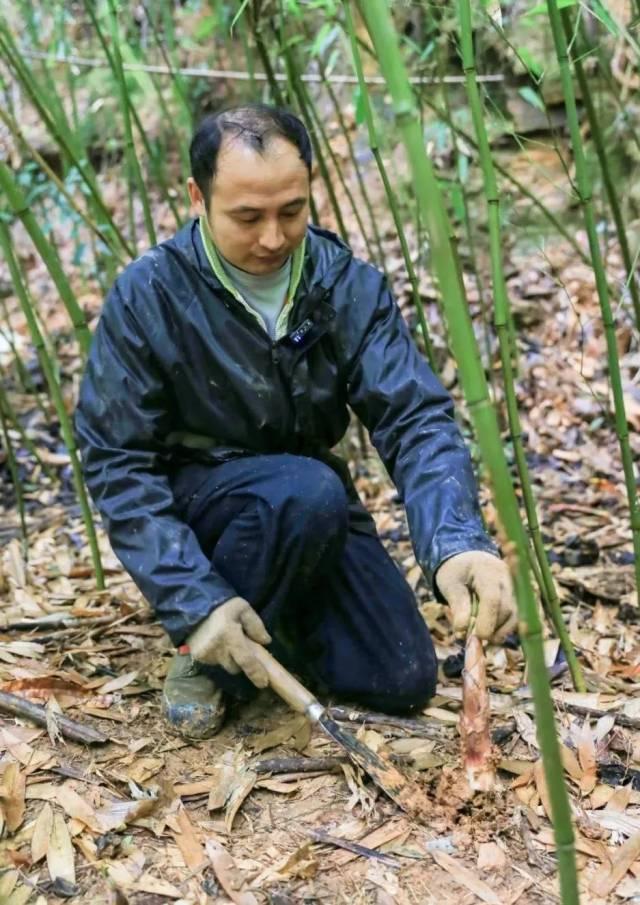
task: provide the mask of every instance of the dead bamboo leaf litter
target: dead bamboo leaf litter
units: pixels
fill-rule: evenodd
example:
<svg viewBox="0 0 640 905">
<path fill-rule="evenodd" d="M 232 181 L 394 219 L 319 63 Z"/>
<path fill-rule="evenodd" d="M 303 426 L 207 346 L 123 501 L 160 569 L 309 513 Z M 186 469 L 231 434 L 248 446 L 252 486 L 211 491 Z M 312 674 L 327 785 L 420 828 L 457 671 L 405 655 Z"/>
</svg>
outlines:
<svg viewBox="0 0 640 905">
<path fill-rule="evenodd" d="M 447 902 L 468 893 L 483 901 L 538 902 L 540 890 L 553 901 L 554 845 L 521 651 L 516 647 L 488 648 L 486 666 L 498 784 L 495 795 L 471 794 L 462 779 L 458 732 L 462 703 L 459 647 L 451 634 L 443 605 L 433 599 L 416 563 L 398 498 L 375 458 L 359 459 L 356 482 L 385 542 L 415 590 L 443 666 L 438 692 L 426 714 L 407 721 L 340 708 L 351 730 L 365 725 L 383 754 L 418 783 L 430 803 L 427 827 L 408 819 L 355 768 L 345 764 L 338 749 L 268 694 L 235 712 L 218 738 L 193 745 L 167 735 L 159 715 L 158 696 L 170 654 L 162 629 L 154 624 L 143 600 L 100 537 L 110 589 L 97 592 L 77 512 L 51 487 L 34 494 L 26 513 L 31 535 L 29 563 L 22 558 L 14 509 L 5 496 L 0 504 L 0 691 L 41 708 L 42 725 L 4 710 L 0 719 L 0 900 L 57 902 L 73 892 L 78 903 L 117 901 L 208 901 L 222 895 L 237 902 L 304 900 L 402 901 L 408 890 Z M 608 391 L 591 274 L 559 244 L 541 252 L 514 253 L 510 289 L 523 340 L 519 394 L 543 528 L 569 629 L 586 671 L 588 694 L 572 693 L 566 675 L 558 674 L 554 695 L 562 744 L 562 763 L 572 792 L 582 886 L 593 895 L 623 900 L 638 894 L 640 813 L 640 642 L 624 496 L 616 448 L 600 419 Z M 62 716 L 108 739 L 90 749 L 66 735 Z M 35 422 L 48 463 L 62 474 L 66 467 L 43 420 Z M 59 303 L 45 292 L 43 321 L 59 330 Z M 400 306 L 413 319 L 401 267 L 394 267 Z M 637 354 L 631 347 L 622 362 L 629 388 L 638 370 Z M 495 528 L 495 513 L 483 489 L 483 508 L 488 525 Z M 346 441 L 350 456 L 359 450 L 355 432 Z M 452 363 L 444 360 L 440 370 L 456 379 Z M 426 276 L 421 282 L 428 301 L 434 294 Z M 11 396 L 18 409 L 28 402 L 15 393 Z M 70 373 L 79 366 L 70 355 L 65 364 Z M 41 264 L 34 260 L 32 277 L 39 280 Z M 295 759 L 308 760 L 315 769 L 305 770 Z M 271 773 L 257 767 L 268 760 L 275 769 Z M 640 426 L 632 406 L 631 427 Z M 640 456 L 637 431 L 631 438 Z"/>
</svg>

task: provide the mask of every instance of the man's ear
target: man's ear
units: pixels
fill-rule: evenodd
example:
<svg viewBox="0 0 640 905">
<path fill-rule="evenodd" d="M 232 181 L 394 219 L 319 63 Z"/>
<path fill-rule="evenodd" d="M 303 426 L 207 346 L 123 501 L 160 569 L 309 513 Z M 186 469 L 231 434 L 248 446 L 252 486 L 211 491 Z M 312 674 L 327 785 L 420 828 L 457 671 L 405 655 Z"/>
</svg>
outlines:
<svg viewBox="0 0 640 905">
<path fill-rule="evenodd" d="M 191 203 L 196 215 L 200 216 L 205 214 L 205 208 L 203 196 L 193 177 L 189 176 L 187 182 L 187 188 Z"/>
</svg>

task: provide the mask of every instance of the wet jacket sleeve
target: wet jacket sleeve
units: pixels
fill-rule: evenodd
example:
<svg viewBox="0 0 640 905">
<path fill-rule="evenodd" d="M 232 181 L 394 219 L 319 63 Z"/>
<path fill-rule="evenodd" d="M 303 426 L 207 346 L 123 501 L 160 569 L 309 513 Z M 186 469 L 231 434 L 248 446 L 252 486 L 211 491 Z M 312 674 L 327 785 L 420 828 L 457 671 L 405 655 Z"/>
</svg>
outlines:
<svg viewBox="0 0 640 905">
<path fill-rule="evenodd" d="M 174 644 L 181 644 L 195 627 L 218 605 L 235 595 L 235 591 L 213 570 L 209 559 L 203 554 L 193 530 L 178 516 L 169 482 L 161 467 L 162 438 L 171 430 L 162 376 L 155 365 L 142 329 L 124 299 L 116 282 L 107 299 L 93 341 L 75 413 L 75 428 L 87 486 L 99 512 L 115 553 L 156 612 Z"/>
<path fill-rule="evenodd" d="M 358 263 L 356 272 L 347 277 L 348 306 L 344 307 L 351 324 L 340 332 L 348 338 L 345 347 L 349 403 L 371 433 L 371 438 L 404 502 L 416 558 L 432 585 L 436 570 L 445 560 L 458 553 L 480 549 L 497 555 L 497 550 L 484 530 L 470 456 L 454 418 L 452 400 L 415 345 L 405 322 L 381 274 L 372 267 Z"/>
</svg>

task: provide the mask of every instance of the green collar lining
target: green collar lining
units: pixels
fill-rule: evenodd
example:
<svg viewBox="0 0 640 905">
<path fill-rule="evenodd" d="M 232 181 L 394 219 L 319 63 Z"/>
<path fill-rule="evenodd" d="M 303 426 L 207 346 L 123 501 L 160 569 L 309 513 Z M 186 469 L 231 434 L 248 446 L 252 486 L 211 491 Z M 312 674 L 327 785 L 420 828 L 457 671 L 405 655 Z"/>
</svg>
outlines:
<svg viewBox="0 0 640 905">
<path fill-rule="evenodd" d="M 214 274 L 219 281 L 250 314 L 256 319 L 263 329 L 267 332 L 266 324 L 260 314 L 249 305 L 227 275 L 222 265 L 221 260 L 210 233 L 208 222 L 204 216 L 199 216 L 199 229 L 207 257 Z M 295 250 L 293 254 L 290 281 L 285 302 L 276 322 L 276 340 L 280 339 L 287 333 L 288 325 L 288 319 L 302 275 L 306 242 L 306 235 L 302 242 Z"/>
</svg>

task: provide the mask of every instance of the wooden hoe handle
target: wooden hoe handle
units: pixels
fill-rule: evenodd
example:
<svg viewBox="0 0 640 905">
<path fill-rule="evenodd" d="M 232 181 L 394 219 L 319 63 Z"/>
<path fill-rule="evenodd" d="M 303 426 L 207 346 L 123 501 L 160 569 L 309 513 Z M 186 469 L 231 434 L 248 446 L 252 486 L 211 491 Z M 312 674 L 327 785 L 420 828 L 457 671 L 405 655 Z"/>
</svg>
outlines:
<svg viewBox="0 0 640 905">
<path fill-rule="evenodd" d="M 272 656 L 265 647 L 252 641 L 248 641 L 252 648 L 253 653 L 268 674 L 270 686 L 291 708 L 300 713 L 305 713 L 313 719 L 317 719 L 323 709 L 313 694 L 308 690 Z"/>
</svg>

